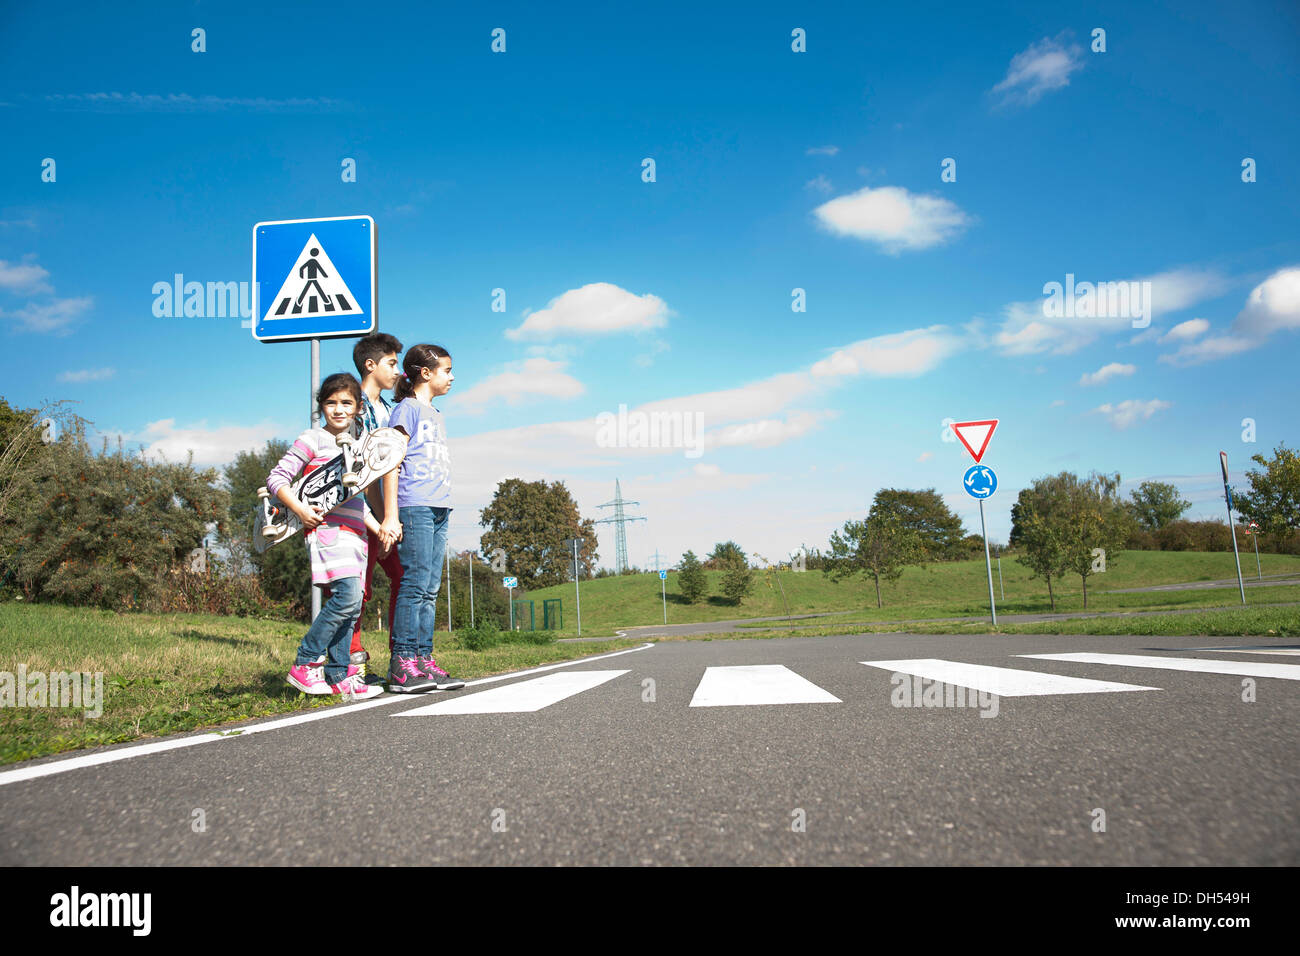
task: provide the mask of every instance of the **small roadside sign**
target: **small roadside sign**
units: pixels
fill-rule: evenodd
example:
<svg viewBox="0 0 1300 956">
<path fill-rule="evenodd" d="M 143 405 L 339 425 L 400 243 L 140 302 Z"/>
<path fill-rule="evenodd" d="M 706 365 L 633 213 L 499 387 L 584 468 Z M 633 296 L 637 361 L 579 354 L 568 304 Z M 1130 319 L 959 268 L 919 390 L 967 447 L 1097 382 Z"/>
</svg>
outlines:
<svg viewBox="0 0 1300 956">
<path fill-rule="evenodd" d="M 667 572 L 666 570 L 661 570 L 658 572 L 661 580 L 666 580 Z"/>
<path fill-rule="evenodd" d="M 508 576 L 504 578 L 503 583 L 506 588 L 511 589 L 517 588 L 518 585 L 517 578 L 512 576 Z"/>
<path fill-rule="evenodd" d="M 953 423 L 949 427 L 977 464 L 980 463 L 999 422 L 996 418 L 988 420 L 977 420 Z"/>
</svg>

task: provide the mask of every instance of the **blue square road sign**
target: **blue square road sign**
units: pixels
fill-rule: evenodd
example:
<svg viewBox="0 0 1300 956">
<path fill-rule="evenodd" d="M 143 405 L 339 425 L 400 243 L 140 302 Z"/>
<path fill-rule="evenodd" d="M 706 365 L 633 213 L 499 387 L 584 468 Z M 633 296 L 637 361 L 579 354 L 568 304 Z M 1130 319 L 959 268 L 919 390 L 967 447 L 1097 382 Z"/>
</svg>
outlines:
<svg viewBox="0 0 1300 956">
<path fill-rule="evenodd" d="M 375 222 L 369 215 L 331 218 L 260 222 L 253 227 L 253 336 L 262 342 L 293 341 L 320 338 L 363 336 L 377 329 L 377 250 Z"/>
</svg>

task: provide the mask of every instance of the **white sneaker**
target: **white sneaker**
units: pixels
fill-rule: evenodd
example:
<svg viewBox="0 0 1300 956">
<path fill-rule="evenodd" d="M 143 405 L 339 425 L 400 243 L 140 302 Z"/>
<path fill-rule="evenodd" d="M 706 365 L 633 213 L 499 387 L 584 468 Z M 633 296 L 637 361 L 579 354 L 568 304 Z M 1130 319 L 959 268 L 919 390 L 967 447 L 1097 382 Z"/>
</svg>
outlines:
<svg viewBox="0 0 1300 956">
<path fill-rule="evenodd" d="M 360 673 L 352 673 L 337 684 L 329 685 L 329 692 L 334 695 L 353 700 L 366 700 L 380 695 L 384 692 L 382 686 L 371 684 L 367 684 Z"/>
</svg>

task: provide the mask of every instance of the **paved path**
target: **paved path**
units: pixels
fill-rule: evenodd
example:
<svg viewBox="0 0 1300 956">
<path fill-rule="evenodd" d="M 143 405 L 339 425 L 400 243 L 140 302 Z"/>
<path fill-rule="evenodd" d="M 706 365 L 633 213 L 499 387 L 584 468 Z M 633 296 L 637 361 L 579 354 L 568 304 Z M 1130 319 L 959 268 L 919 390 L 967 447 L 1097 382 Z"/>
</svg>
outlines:
<svg viewBox="0 0 1300 956">
<path fill-rule="evenodd" d="M 94 766 L 42 760 L 0 773 L 0 864 L 108 865 L 393 864 L 956 864 L 1266 866 L 1300 864 L 1300 746 L 1295 729 L 1300 697 L 1296 642 L 1243 640 L 1240 650 L 1201 638 L 891 635 L 669 643 L 478 684 L 456 693 L 353 704 L 296 718 L 254 722 L 242 734 L 215 738 Z M 98 751 L 109 759 L 138 750 L 130 745 Z M 14 778 L 67 766 L 77 768 L 33 779 Z"/>
</svg>

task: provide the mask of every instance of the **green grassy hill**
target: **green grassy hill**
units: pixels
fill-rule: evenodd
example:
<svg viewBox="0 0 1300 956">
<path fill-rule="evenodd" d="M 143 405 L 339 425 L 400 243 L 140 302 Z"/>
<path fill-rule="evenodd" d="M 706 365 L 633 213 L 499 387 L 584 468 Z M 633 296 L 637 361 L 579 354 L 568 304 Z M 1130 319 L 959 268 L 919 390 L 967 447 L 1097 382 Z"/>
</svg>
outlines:
<svg viewBox="0 0 1300 956">
<path fill-rule="evenodd" d="M 887 620 L 984 614 L 988 611 L 986 568 L 982 559 L 907 568 L 897 582 L 882 585 L 883 609 L 877 610 L 873 582 L 863 575 L 836 583 L 820 571 L 778 572 L 791 615 L 845 610 L 855 620 Z M 1235 578 L 1235 566 L 1231 553 L 1129 551 L 1111 557 L 1106 572 L 1089 578 L 1089 611 L 1194 604 L 1229 604 L 1239 601 L 1234 583 L 1232 589 L 1109 595 L 1109 590 Z M 583 634 L 608 634 L 617 627 L 664 623 L 659 577 L 653 573 L 585 580 L 581 582 Z M 666 583 L 668 624 L 786 615 L 774 578 L 771 589 L 764 584 L 764 573 L 755 571 L 756 588 L 738 607 L 720 596 L 722 571 L 708 572 L 710 598 L 694 606 L 684 602 L 677 587 L 677 573 L 669 572 Z M 1051 611 L 1046 587 L 1012 557 L 1001 559 L 1003 600 L 995 560 L 993 585 L 1000 613 L 1039 613 Z M 540 628 L 543 599 L 559 598 L 563 601 L 564 635 L 576 633 L 574 584 L 569 583 L 516 595 L 535 602 L 537 624 Z M 1077 575 L 1053 583 L 1058 612 L 1083 609 L 1081 582 Z M 1300 556 L 1262 555 L 1263 574 L 1300 573 Z M 1251 604 L 1295 599 L 1291 588 L 1277 587 L 1247 593 Z M 1243 559 L 1243 570 L 1254 576 L 1254 555 Z"/>
</svg>

